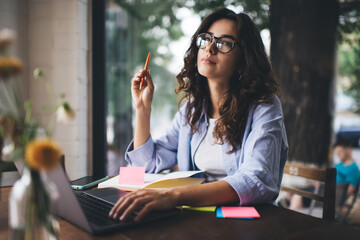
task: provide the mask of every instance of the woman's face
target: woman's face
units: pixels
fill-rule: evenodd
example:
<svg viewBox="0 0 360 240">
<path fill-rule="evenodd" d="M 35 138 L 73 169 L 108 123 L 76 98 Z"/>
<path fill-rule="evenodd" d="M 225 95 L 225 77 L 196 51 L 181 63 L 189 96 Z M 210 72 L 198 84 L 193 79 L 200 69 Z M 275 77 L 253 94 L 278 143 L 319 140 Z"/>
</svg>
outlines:
<svg viewBox="0 0 360 240">
<path fill-rule="evenodd" d="M 220 81 L 227 84 L 232 76 L 239 70 L 238 67 L 240 56 L 239 58 L 240 50 L 236 44 L 231 51 L 227 53 L 222 53 L 218 51 L 215 45 L 215 38 L 210 45 L 205 48 L 200 48 L 198 52 L 197 61 L 197 65 L 199 73 L 210 80 Z M 237 27 L 235 22 L 231 20 L 227 19 L 221 19 L 214 22 L 208 30 L 211 35 L 217 37 L 221 37 L 226 35 L 231 36 L 238 42 L 237 33 Z"/>
</svg>

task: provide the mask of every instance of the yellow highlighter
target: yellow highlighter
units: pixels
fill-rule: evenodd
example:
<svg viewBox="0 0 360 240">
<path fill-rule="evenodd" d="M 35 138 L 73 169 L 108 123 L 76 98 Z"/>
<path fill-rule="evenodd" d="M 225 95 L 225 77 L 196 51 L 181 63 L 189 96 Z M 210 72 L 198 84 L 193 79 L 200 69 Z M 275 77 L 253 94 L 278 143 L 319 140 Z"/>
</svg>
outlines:
<svg viewBox="0 0 360 240">
<path fill-rule="evenodd" d="M 212 206 L 196 207 L 186 206 L 182 206 L 183 209 L 188 210 L 196 211 L 207 212 L 215 212 L 216 208 L 216 206 Z"/>
</svg>

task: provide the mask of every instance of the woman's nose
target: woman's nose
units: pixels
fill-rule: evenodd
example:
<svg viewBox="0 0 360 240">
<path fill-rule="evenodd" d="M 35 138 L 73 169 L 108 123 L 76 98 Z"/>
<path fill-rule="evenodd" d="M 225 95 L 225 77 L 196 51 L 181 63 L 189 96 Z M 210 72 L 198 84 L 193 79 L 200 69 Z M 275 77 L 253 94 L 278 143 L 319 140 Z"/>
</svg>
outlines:
<svg viewBox="0 0 360 240">
<path fill-rule="evenodd" d="M 216 44 L 216 40 L 214 38 L 211 43 L 209 43 L 211 44 L 207 46 L 207 50 L 211 53 L 209 54 L 215 55 L 217 52 Z"/>
</svg>

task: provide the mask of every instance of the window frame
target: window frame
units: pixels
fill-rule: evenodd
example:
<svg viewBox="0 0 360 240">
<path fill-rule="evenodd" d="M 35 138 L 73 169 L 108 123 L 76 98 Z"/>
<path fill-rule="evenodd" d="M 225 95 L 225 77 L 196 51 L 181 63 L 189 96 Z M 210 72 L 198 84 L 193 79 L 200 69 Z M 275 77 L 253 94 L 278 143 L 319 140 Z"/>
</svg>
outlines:
<svg viewBox="0 0 360 240">
<path fill-rule="evenodd" d="M 107 97 L 106 66 L 106 29 L 105 25 L 106 21 L 106 12 L 107 0 L 93 0 L 92 3 L 92 105 L 92 161 L 92 169 L 94 177 L 104 177 L 106 174 L 106 166 L 107 153 L 106 127 L 107 105 L 106 101 Z"/>
</svg>

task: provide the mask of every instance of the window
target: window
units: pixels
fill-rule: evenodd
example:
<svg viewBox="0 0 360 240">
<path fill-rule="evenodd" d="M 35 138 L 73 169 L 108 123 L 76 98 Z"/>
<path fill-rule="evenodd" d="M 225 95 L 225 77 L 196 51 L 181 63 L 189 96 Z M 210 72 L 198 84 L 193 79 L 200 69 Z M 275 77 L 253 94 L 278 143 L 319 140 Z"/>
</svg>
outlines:
<svg viewBox="0 0 360 240">
<path fill-rule="evenodd" d="M 152 106 L 151 129 L 151 134 L 155 137 L 159 136 L 170 124 L 177 110 L 176 96 L 174 90 L 176 86 L 175 73 L 168 71 L 172 54 L 170 51 L 170 39 L 175 39 L 174 35 L 181 36 L 181 31 L 178 22 L 170 26 L 171 19 L 174 18 L 173 12 L 165 9 L 171 9 L 171 4 L 164 2 L 165 5 L 170 4 L 160 11 L 154 4 L 149 5 L 143 4 L 138 6 L 134 5 L 125 5 L 122 1 L 108 0 L 106 7 L 105 29 L 106 63 L 105 67 L 106 83 L 106 89 L 105 103 L 107 111 L 101 116 L 106 116 L 106 127 L 107 161 L 102 163 L 105 167 L 104 172 L 109 175 L 114 175 L 118 174 L 119 167 L 127 165 L 124 159 L 125 150 L 133 137 L 133 111 L 131 93 L 131 79 L 136 72 L 143 68 L 148 52 L 152 51 L 149 67 L 155 86 L 155 92 Z M 150 10 L 147 8 L 154 8 Z"/>
</svg>

